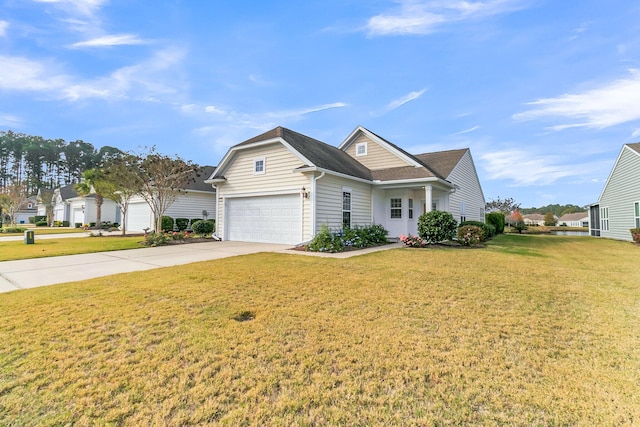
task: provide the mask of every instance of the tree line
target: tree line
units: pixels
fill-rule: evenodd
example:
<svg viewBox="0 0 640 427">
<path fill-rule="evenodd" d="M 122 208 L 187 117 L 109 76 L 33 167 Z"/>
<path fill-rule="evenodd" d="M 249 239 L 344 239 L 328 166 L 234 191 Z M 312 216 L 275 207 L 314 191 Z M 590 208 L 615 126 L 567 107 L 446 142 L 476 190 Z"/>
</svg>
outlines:
<svg viewBox="0 0 640 427">
<path fill-rule="evenodd" d="M 84 171 L 101 166 L 110 159 L 123 152 L 115 147 L 105 146 L 98 150 L 90 143 L 80 140 L 68 142 L 62 139 L 47 139 L 42 137 L 9 131 L 0 131 L 0 192 L 6 189 L 11 185 L 21 185 L 26 195 L 34 195 L 41 187 L 49 189 L 80 182 Z"/>
</svg>

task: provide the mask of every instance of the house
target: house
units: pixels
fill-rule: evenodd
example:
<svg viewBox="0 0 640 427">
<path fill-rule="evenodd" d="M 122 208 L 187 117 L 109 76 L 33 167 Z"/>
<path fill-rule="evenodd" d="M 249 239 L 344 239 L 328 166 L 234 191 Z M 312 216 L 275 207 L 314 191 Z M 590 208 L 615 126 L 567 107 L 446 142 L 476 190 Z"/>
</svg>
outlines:
<svg viewBox="0 0 640 427">
<path fill-rule="evenodd" d="M 201 218 L 215 218 L 216 210 L 216 203 L 215 190 L 209 184 L 205 184 L 203 177 L 210 177 L 214 172 L 216 167 L 210 166 L 204 166 L 200 172 L 194 174 L 192 178 L 173 203 L 163 215 L 174 218 L 186 218 L 190 219 Z M 150 207 L 141 196 L 134 196 L 131 200 L 128 207 L 125 226 L 127 232 L 143 232 L 155 228 L 153 212 Z"/>
<path fill-rule="evenodd" d="M 206 182 L 214 186 L 217 191 L 216 235 L 224 240 L 231 240 L 293 244 L 308 241 L 325 225 L 334 230 L 358 225 L 379 224 L 388 229 L 390 238 L 405 234 L 417 234 L 418 216 L 427 211 L 438 210 L 451 212 L 456 220 L 471 220 L 484 221 L 485 200 L 469 149 L 454 150 L 413 155 L 359 125 L 337 148 L 286 128 L 278 127 L 230 148 L 215 171 Z"/>
<path fill-rule="evenodd" d="M 80 196 L 74 189 L 74 184 L 70 184 L 54 190 L 51 203 L 53 207 L 53 221 L 67 223 L 71 226 L 79 227 L 83 225 L 88 225 L 97 221 L 97 207 L 94 193 L 87 196 Z M 101 208 L 101 221 L 105 222 L 120 223 L 120 211 L 114 201 L 110 199 L 104 198 Z M 39 208 L 38 211 L 43 211 L 43 208 Z"/>
<path fill-rule="evenodd" d="M 28 224 L 30 223 L 29 219 L 35 217 L 37 214 L 37 201 L 36 196 L 31 196 L 21 208 L 16 211 L 14 222 L 17 224 Z"/>
<path fill-rule="evenodd" d="M 624 144 L 597 202 L 589 206 L 589 226 L 591 236 L 597 236 L 632 241 L 630 229 L 640 227 L 640 143 Z"/>
<path fill-rule="evenodd" d="M 49 189 L 39 188 L 36 196 L 36 200 L 37 204 L 36 207 L 37 211 L 36 216 L 46 216 L 50 221 L 53 216 L 53 204 L 52 206 L 54 189 Z"/>
<path fill-rule="evenodd" d="M 534 214 L 530 214 L 522 215 L 524 223 L 527 225 L 544 226 L 545 224 L 544 215 L 537 213 L 532 213 Z"/>
<path fill-rule="evenodd" d="M 588 227 L 589 223 L 589 217 L 587 212 L 577 212 L 575 213 L 571 213 L 563 215 L 559 218 L 557 224 L 558 226 L 579 227 Z"/>
</svg>

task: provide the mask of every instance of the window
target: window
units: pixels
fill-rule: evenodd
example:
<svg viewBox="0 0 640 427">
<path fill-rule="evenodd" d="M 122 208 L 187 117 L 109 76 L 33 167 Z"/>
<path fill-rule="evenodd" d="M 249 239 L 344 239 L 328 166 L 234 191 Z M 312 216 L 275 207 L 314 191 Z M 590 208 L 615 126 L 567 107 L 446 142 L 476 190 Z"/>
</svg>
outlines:
<svg viewBox="0 0 640 427">
<path fill-rule="evenodd" d="M 635 228 L 640 228 L 640 202 L 635 202 L 634 205 L 635 224 Z"/>
<path fill-rule="evenodd" d="M 254 159 L 254 175 L 264 174 L 265 172 L 265 157 L 260 157 L 262 158 L 258 158 Z"/>
<path fill-rule="evenodd" d="M 466 221 L 466 207 L 464 202 L 461 202 L 460 207 L 460 221 L 461 223 L 465 221 Z"/>
<path fill-rule="evenodd" d="M 362 156 L 367 155 L 367 143 L 360 143 L 356 144 L 356 156 Z"/>
<path fill-rule="evenodd" d="M 351 189 L 343 189 L 342 198 L 342 228 L 351 228 Z"/>
<path fill-rule="evenodd" d="M 395 219 L 402 218 L 402 199 L 400 198 L 392 198 L 390 201 L 390 218 Z"/>
<path fill-rule="evenodd" d="M 32 203 L 28 203 L 28 207 L 26 208 L 31 209 L 33 208 L 33 204 Z"/>
<path fill-rule="evenodd" d="M 408 217 L 409 219 L 413 219 L 413 199 L 408 199 Z"/>
<path fill-rule="evenodd" d="M 608 231 L 609 229 L 609 217 L 608 213 L 609 213 L 608 207 L 602 207 L 600 208 L 601 224 L 601 230 L 604 231 Z"/>
</svg>

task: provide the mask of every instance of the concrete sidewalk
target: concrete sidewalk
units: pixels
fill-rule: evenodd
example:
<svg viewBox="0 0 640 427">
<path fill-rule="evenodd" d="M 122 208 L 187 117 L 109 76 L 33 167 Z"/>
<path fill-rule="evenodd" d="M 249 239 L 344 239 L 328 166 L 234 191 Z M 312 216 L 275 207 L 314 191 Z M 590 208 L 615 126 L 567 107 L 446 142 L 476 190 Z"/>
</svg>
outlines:
<svg viewBox="0 0 640 427">
<path fill-rule="evenodd" d="M 402 247 L 402 243 L 397 243 L 354 251 L 331 254 L 327 253 L 316 253 L 291 250 L 291 245 L 226 241 L 213 241 L 209 242 L 196 243 L 85 254 L 0 262 L 0 293 L 43 286 L 83 280 L 121 273 L 148 270 L 156 268 L 172 266 L 262 252 L 275 252 L 319 257 L 346 258 L 384 250 Z"/>
</svg>

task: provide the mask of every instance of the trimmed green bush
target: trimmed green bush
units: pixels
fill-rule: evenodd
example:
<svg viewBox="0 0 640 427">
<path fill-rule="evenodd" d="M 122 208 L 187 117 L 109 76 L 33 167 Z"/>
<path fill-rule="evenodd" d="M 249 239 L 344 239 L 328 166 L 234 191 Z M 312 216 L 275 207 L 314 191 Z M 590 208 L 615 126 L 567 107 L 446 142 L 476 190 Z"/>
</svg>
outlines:
<svg viewBox="0 0 640 427">
<path fill-rule="evenodd" d="M 209 234 L 213 233 L 215 227 L 213 222 L 209 220 L 199 220 L 192 224 L 191 228 L 194 233 L 199 234 L 202 238 Z"/>
<path fill-rule="evenodd" d="M 174 220 L 172 217 L 168 216 L 162 216 L 161 225 L 162 231 L 167 231 L 165 232 L 173 231 L 174 225 Z"/>
<path fill-rule="evenodd" d="M 5 233 L 21 233 L 27 230 L 26 228 L 22 227 L 3 227 L 5 228 L 0 228 L 0 232 Z"/>
<path fill-rule="evenodd" d="M 505 223 L 505 215 L 501 212 L 493 212 L 485 214 L 486 223 L 495 226 L 496 234 L 500 234 L 504 233 Z"/>
<path fill-rule="evenodd" d="M 62 221 L 62 227 L 68 227 L 70 226 L 70 222 L 68 221 Z"/>
<path fill-rule="evenodd" d="M 483 241 L 488 240 L 494 237 L 496 233 L 496 230 L 494 226 L 490 224 L 483 223 L 479 221 L 464 221 L 459 224 L 458 228 L 465 226 L 474 226 L 478 227 L 483 230 Z"/>
<path fill-rule="evenodd" d="M 332 253 L 344 251 L 344 245 L 341 236 L 332 233 L 327 225 L 323 224 L 319 233 L 316 234 L 308 246 L 308 251 L 321 252 L 328 252 Z"/>
<path fill-rule="evenodd" d="M 451 240 L 456 236 L 457 223 L 450 212 L 437 211 L 431 211 L 421 215 L 418 220 L 418 233 L 421 238 L 425 240 L 427 244 Z"/>
<path fill-rule="evenodd" d="M 37 215 L 33 217 L 34 221 L 34 224 L 39 222 L 41 221 L 45 221 L 47 220 L 47 216 L 45 215 Z"/>
<path fill-rule="evenodd" d="M 472 246 L 480 243 L 485 240 L 484 232 L 482 228 L 475 225 L 461 225 L 458 229 L 457 234 L 457 238 L 458 242 L 464 246 Z"/>
<path fill-rule="evenodd" d="M 48 225 L 46 220 L 42 220 L 37 222 L 36 221 L 35 226 L 39 227 L 40 226 L 46 226 Z"/>
<path fill-rule="evenodd" d="M 187 229 L 189 225 L 190 221 L 190 219 L 186 218 L 176 218 L 175 221 L 178 231 L 183 231 Z"/>
</svg>

